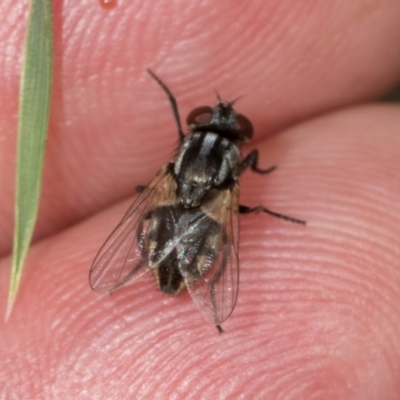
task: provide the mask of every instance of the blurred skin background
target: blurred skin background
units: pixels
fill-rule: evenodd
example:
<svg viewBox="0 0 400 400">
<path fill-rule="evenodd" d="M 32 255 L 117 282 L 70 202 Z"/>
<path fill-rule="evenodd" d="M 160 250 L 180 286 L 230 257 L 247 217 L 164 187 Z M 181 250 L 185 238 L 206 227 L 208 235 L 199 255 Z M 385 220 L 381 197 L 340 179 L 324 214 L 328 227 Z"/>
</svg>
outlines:
<svg viewBox="0 0 400 400">
<path fill-rule="evenodd" d="M 104 9 L 95 0 L 54 2 L 55 67 L 51 118 L 41 205 L 35 238 L 10 322 L 0 321 L 0 392 L 2 398 L 77 398 L 81 399 L 177 398 L 362 399 L 398 399 L 400 395 L 400 110 L 398 104 L 377 102 L 400 81 L 400 4 L 397 0 L 337 2 L 283 0 L 242 2 L 118 1 L 116 8 Z M 227 101 L 243 95 L 235 107 L 255 124 L 255 140 L 243 149 L 244 155 L 256 146 L 260 152 L 260 167 L 279 166 L 273 174 L 261 177 L 246 171 L 241 180 L 241 203 L 252 206 L 262 204 L 275 211 L 307 220 L 306 228 L 264 215 L 241 217 L 241 268 L 239 301 L 233 314 L 223 325 L 226 332 L 221 336 L 202 319 L 187 293 L 174 299 L 157 291 L 151 279 L 142 279 L 108 297 L 96 297 L 88 286 L 88 271 L 96 252 L 132 202 L 135 185 L 147 183 L 174 152 L 177 136 L 169 104 L 164 94 L 145 71 L 149 66 L 163 79 L 177 98 L 182 120 L 195 106 L 215 104 L 215 88 Z M 12 236 L 18 89 L 28 1 L 3 0 L 0 5 L 0 189 L 0 314 L 5 315 Z"/>
</svg>

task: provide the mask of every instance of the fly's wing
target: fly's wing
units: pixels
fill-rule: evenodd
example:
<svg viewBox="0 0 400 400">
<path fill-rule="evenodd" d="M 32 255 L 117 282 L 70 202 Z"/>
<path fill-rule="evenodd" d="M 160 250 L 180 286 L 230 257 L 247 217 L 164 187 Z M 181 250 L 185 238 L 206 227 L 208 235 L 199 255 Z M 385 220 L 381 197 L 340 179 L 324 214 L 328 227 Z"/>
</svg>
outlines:
<svg viewBox="0 0 400 400">
<path fill-rule="evenodd" d="M 146 244 L 146 240 L 148 221 L 151 217 L 151 213 L 157 206 L 174 201 L 175 191 L 175 180 L 166 167 L 159 171 L 159 172 L 151 183 L 145 189 L 133 203 L 121 221 L 103 245 L 93 262 L 89 276 L 90 285 L 93 291 L 100 294 L 106 293 L 110 293 L 122 286 L 133 278 L 141 275 L 148 269 L 146 263 L 142 256 L 143 248 Z"/>
<path fill-rule="evenodd" d="M 207 321 L 214 325 L 218 325 L 228 318 L 235 306 L 238 292 L 239 269 L 238 252 L 238 205 L 239 189 L 237 185 L 232 189 L 227 189 L 219 192 L 216 196 L 201 207 L 204 214 L 203 221 L 196 227 L 202 239 L 196 249 L 197 253 L 192 265 L 180 263 L 180 269 L 191 296 L 199 310 Z"/>
</svg>

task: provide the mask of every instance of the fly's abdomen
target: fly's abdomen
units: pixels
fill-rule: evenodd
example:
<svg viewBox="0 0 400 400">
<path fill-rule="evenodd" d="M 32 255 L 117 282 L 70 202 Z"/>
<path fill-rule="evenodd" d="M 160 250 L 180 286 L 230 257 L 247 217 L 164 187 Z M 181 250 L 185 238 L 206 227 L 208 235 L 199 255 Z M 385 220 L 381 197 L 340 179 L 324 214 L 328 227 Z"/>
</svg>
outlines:
<svg viewBox="0 0 400 400">
<path fill-rule="evenodd" d="M 187 210 L 177 206 L 171 206 L 157 208 L 153 214 L 152 220 L 148 228 L 148 239 L 145 251 L 143 255 L 147 259 L 148 265 L 153 271 L 161 291 L 170 294 L 177 294 L 184 289 L 187 283 L 195 282 L 207 271 L 214 261 L 220 242 L 220 224 L 203 212 L 200 208 Z"/>
<path fill-rule="evenodd" d="M 173 250 L 158 266 L 154 268 L 154 274 L 156 278 L 157 283 L 161 291 L 168 294 L 175 295 L 181 292 L 185 287 L 185 282 L 183 277 L 180 272 L 179 265 L 176 253 L 176 250 Z"/>
</svg>

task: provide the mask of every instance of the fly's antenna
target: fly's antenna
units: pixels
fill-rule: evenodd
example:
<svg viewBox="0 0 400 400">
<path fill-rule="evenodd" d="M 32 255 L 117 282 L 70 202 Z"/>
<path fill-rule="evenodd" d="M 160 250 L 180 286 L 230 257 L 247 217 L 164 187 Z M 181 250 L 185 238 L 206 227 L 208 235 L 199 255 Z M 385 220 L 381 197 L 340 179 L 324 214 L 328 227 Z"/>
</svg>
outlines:
<svg viewBox="0 0 400 400">
<path fill-rule="evenodd" d="M 229 104 L 233 107 L 234 104 L 240 99 L 244 97 L 244 95 L 242 95 L 229 102 Z"/>
<path fill-rule="evenodd" d="M 178 130 L 179 139 L 180 143 L 182 143 L 184 139 L 184 132 L 183 134 L 180 118 L 177 104 L 176 100 L 174 96 L 167 86 L 164 83 L 151 69 L 147 69 L 147 71 L 150 75 L 161 87 L 167 95 L 171 105 L 174 117 Z"/>
<path fill-rule="evenodd" d="M 229 102 L 227 102 L 232 108 L 233 106 L 236 102 L 237 101 L 243 97 L 245 96 L 243 95 L 240 96 Z M 222 101 L 222 100 L 217 90 L 215 89 L 214 89 L 218 102 L 219 103 L 223 102 Z"/>
</svg>

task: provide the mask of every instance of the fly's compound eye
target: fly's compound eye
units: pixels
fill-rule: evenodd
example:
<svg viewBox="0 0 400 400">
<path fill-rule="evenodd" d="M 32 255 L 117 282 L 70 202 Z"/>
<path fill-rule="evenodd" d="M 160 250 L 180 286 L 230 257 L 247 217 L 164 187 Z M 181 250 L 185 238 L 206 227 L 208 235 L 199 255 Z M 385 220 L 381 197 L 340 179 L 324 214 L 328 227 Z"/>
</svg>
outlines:
<svg viewBox="0 0 400 400">
<path fill-rule="evenodd" d="M 252 124 L 248 118 L 241 114 L 236 115 L 237 130 L 238 132 L 245 137 L 250 140 L 252 138 L 253 134 L 253 128 Z"/>
<path fill-rule="evenodd" d="M 189 114 L 186 121 L 188 126 L 195 125 L 200 125 L 209 124 L 212 120 L 213 115 L 213 111 L 211 107 L 209 106 L 202 106 L 192 110 Z"/>
</svg>

